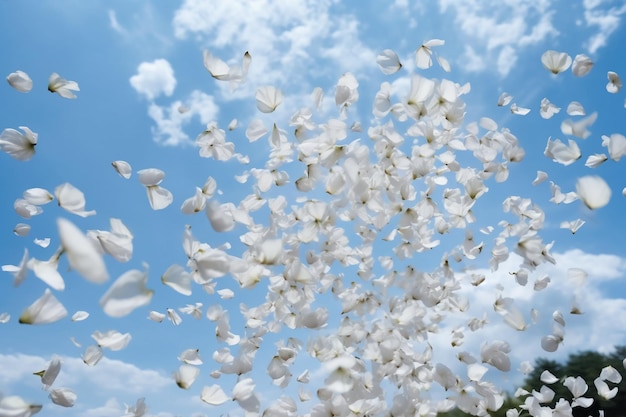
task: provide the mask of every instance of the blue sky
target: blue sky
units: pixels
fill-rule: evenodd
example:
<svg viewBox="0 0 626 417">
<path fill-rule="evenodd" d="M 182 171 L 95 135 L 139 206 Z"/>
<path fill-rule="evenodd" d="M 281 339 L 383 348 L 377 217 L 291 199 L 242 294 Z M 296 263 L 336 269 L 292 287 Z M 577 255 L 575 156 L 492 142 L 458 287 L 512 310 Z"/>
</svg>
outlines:
<svg viewBox="0 0 626 417">
<path fill-rule="evenodd" d="M 65 291 L 52 291 L 71 314 L 80 309 L 91 313 L 82 323 L 65 320 L 42 326 L 20 325 L 17 318 L 48 287 L 32 273 L 15 289 L 9 272 L 0 279 L 0 313 L 10 313 L 10 321 L 0 325 L 0 392 L 44 405 L 43 416 L 123 416 L 125 406 L 144 396 L 151 416 L 240 414 L 234 401 L 215 408 L 200 401 L 201 388 L 219 383 L 229 396 L 237 379 L 231 375 L 209 376 L 219 366 L 210 357 L 226 345 L 214 338 L 215 326 L 204 314 L 209 306 L 220 305 L 228 312 L 232 333 L 251 336 L 240 313 L 241 302 L 253 308 L 266 300 L 268 277 L 252 289 L 243 289 L 228 275 L 216 279 L 216 289 L 232 289 L 236 296 L 226 301 L 194 284 L 192 296 L 181 295 L 159 282 L 169 265 L 188 262 L 182 244 L 187 224 L 196 239 L 240 259 L 247 250 L 239 237 L 249 231 L 241 223 L 228 233 L 215 232 L 204 213 L 183 215 L 179 206 L 212 176 L 219 190 L 211 200 L 237 205 L 255 189 L 254 168 L 263 169 L 271 151 L 267 135 L 252 144 L 245 135 L 250 121 L 260 118 L 270 131 L 274 123 L 296 144 L 289 118 L 300 108 L 311 108 L 316 125 L 341 117 L 333 96 L 340 76 L 350 71 L 358 81 L 359 100 L 347 110 L 346 126 L 359 121 L 362 132 L 347 131 L 346 144 L 357 141 L 373 149 L 367 130 L 393 120 L 397 131 L 405 135 L 412 122 L 372 116 L 372 102 L 383 81 L 391 84 L 392 104 L 406 99 L 412 74 L 472 86 L 462 97 L 466 112 L 461 132 L 484 116 L 514 133 L 526 155 L 521 163 L 510 164 L 507 182 L 484 181 L 489 190 L 472 208 L 477 221 L 468 226 L 477 242 L 485 242 L 481 255 L 453 265 L 471 307 L 466 312 L 447 315 L 438 332 L 430 334 L 434 362 L 464 373 L 456 355 L 462 349 L 479 357 L 481 342 L 506 339 L 512 347 L 510 373 L 491 368 L 485 377 L 508 391 L 524 377 L 518 370 L 520 362 L 549 354 L 541 349 L 540 338 L 550 333 L 552 312 L 558 308 L 566 315 L 565 341 L 550 358 L 560 359 L 580 349 L 608 350 L 626 342 L 626 324 L 608 318 L 626 315 L 626 257 L 622 234 L 626 230 L 623 165 L 610 159 L 595 169 L 584 166 L 589 154 L 606 153 L 600 137 L 624 132 L 625 92 L 607 93 L 607 72 L 626 73 L 622 58 L 625 6 L 619 1 L 524 1 L 507 3 L 468 1 L 408 2 L 294 1 L 287 4 L 262 0 L 234 2 L 188 0 L 181 3 L 70 1 L 44 3 L 0 1 L 0 15 L 5 17 L 0 33 L 4 51 L 0 74 L 25 71 L 35 84 L 27 95 L 4 84 L 0 88 L 0 130 L 27 126 L 39 135 L 35 154 L 30 161 L 19 161 L 2 152 L 0 265 L 17 265 L 27 247 L 30 257 L 46 260 L 60 245 L 56 218 L 67 218 L 82 230 L 109 230 L 109 218 L 121 219 L 134 236 L 132 259 L 124 264 L 104 256 L 111 280 L 102 286 L 86 282 L 61 259 L 59 270 L 66 282 Z M 513 253 L 495 272 L 488 268 L 499 220 L 516 221 L 501 209 L 503 200 L 512 195 L 530 199 L 546 213 L 540 235 L 544 243 L 555 242 L 551 250 L 557 264 L 542 264 L 532 272 L 527 287 L 517 285 L 509 273 L 518 269 L 521 258 Z M 309 368 L 312 400 L 298 405 L 298 413 L 307 413 L 318 401 L 315 395 L 327 373 L 307 352 L 307 339 L 337 332 L 342 301 L 328 293 L 318 295 L 312 308 L 327 308 L 331 316 L 324 330 L 287 329 L 265 335 L 251 372 L 263 409 L 283 395 L 265 372 L 280 340 L 296 337 L 305 343 L 290 371 L 295 375 L 284 393 L 297 399 L 297 375 Z M 145 269 L 148 264 L 148 287 L 155 291 L 151 302 L 121 319 L 108 317 L 97 302 L 114 280 L 128 270 Z M 464 241 L 463 228 L 438 237 L 440 246 L 405 260 L 395 258 L 392 243 L 381 240 L 397 225 L 397 218 L 384 227 L 374 243 L 373 279 L 387 274 L 379 256 L 394 258 L 394 269 L 401 271 L 409 265 L 424 272 L 435 271 L 443 257 Z M 29 187 L 53 189 L 67 181 L 85 193 L 86 209 L 98 214 L 83 219 L 50 202 L 40 215 L 23 220 L 12 206 Z M 599 174 L 613 191 L 609 205 L 592 212 L 578 200 L 568 204 L 552 204 L 549 180 L 566 192 L 575 191 L 578 177 Z M 288 212 L 303 206 L 306 199 L 332 200 L 322 185 L 307 193 L 296 190 L 295 182 L 305 171 L 296 154 L 280 168 L 289 174 L 289 183 L 261 194 L 270 200 L 284 194 Z M 200 158 L 194 139 L 213 121 L 223 130 L 238 154 L 249 156 L 249 163 Z M 79 395 L 75 407 L 65 409 L 51 403 L 33 373 L 45 368 L 54 353 L 65 362 L 55 386 L 68 386 Z M 94 331 L 113 330 L 133 335 L 130 343 L 123 351 L 105 351 L 105 359 L 92 368 L 80 361 Z M 229 83 L 212 78 L 202 63 L 205 49 L 231 65 L 240 65 L 245 50 L 253 57 L 246 81 L 233 91 Z M 546 50 L 588 55 L 595 64 L 588 76 L 575 77 L 570 70 L 554 76 L 542 66 L 541 57 Z M 152 210 L 136 171 L 156 167 L 166 174 L 161 186 L 171 191 L 175 201 L 163 210 Z M 199 377 L 189 390 L 178 389 L 171 375 L 180 364 L 176 357 L 187 348 L 198 348 L 204 360 Z M 513 299 L 529 324 L 531 307 L 540 312 L 538 322 L 522 332 L 510 328 L 492 309 L 498 294 Z M 566 115 L 566 108 L 571 101 L 579 101 L 588 115 L 599 112 L 586 140 L 562 134 L 561 122 L 582 117 Z M 543 154 L 548 138 L 577 141 L 583 156 L 567 167 L 554 162 Z M 146 320 L 150 310 L 162 312 L 198 302 L 204 304 L 201 321 L 183 314 L 181 326 Z M 433 51 L 450 62 L 451 73 L 444 72 L 436 62 L 430 69 L 416 69 L 415 52 L 428 39 L 446 40 Z M 276 86 L 286 97 L 272 114 L 257 111 L 255 94 L 260 86 Z M 48 77 L 53 72 L 80 85 L 75 101 L 47 92 Z M 479 332 L 467 332 L 463 346 L 449 349 L 452 330 L 486 313 L 490 322 Z M 394 49 L 404 66 L 396 74 L 383 75 L 375 59 L 384 49 Z M 365 289 L 381 288 L 356 276 L 357 266 L 341 268 L 336 262 L 328 273 L 343 274 L 346 286 L 355 280 Z M 573 288 L 566 275 L 569 268 L 581 268 L 589 274 L 584 290 Z M 512 114 L 508 106 L 496 106 L 503 91 L 513 96 L 512 102 L 532 110 L 525 116 Z M 544 96 L 562 110 L 548 121 L 538 115 Z M 126 181 L 110 165 L 118 159 L 131 163 L 134 175 Z M 304 260 L 307 250 L 319 251 L 320 242 L 313 242 L 286 256 Z M 350 222 L 340 222 L 352 247 L 361 243 Z M 548 274 L 552 282 L 544 292 L 534 292 L 531 283 Z M 432 198 L 443 207 L 443 188 L 459 187 L 448 174 L 449 185 L 438 187 Z M 559 225 L 579 218 L 587 222 L 574 234 Z M 311 92 L 321 86 L 325 96 L 319 110 L 314 109 Z M 268 225 L 268 205 L 252 215 L 255 223 Z M 467 284 L 469 273 L 486 275 L 485 283 L 477 288 Z M 29 236 L 19 237 L 12 232 L 17 222 L 31 225 Z M 385 315 L 386 303 L 363 322 L 371 324 Z M 457 160 L 479 167 L 470 152 L 458 153 Z M 533 187 L 537 169 L 548 173 L 548 181 Z M 569 315 L 573 297 L 577 299 L 585 314 Z M 50 247 L 39 248 L 32 239 L 50 237 Z M 410 155 L 413 138 L 407 138 L 400 150 Z M 426 186 L 419 180 L 414 183 L 418 198 Z M 489 224 L 496 229 L 488 236 L 478 231 Z M 243 185 L 234 178 L 247 172 L 251 175 Z M 77 349 L 69 339 L 74 336 L 83 346 Z M 230 132 L 227 125 L 235 118 L 238 126 Z M 433 385 L 433 399 L 443 395 Z M 282 266 L 274 266 L 273 274 L 282 274 Z M 506 242 L 513 252 L 515 241 Z"/>
</svg>

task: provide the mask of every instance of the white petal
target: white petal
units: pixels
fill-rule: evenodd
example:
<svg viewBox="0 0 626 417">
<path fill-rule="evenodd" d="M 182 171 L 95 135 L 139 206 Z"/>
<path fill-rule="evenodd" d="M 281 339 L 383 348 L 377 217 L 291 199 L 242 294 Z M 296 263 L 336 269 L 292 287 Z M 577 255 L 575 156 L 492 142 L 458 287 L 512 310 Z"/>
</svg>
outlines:
<svg viewBox="0 0 626 417">
<path fill-rule="evenodd" d="M 115 330 L 111 330 L 104 333 L 96 331 L 90 336 L 95 340 L 99 347 L 105 349 L 109 349 L 113 351 L 118 351 L 124 349 L 130 342 L 132 340 L 132 336 L 128 333 L 123 334 Z"/>
<path fill-rule="evenodd" d="M 18 321 L 23 324 L 49 324 L 60 320 L 67 316 L 68 313 L 64 306 L 52 295 L 49 289 L 46 289 L 43 296 L 38 299 L 23 312 Z"/>
<path fill-rule="evenodd" d="M 96 345 L 90 345 L 85 351 L 82 358 L 84 363 L 89 366 L 94 366 L 102 359 L 103 355 L 102 349 Z"/>
<path fill-rule="evenodd" d="M 78 189 L 69 183 L 64 183 L 55 188 L 55 195 L 58 201 L 59 206 L 60 206 L 66 210 L 82 217 L 86 217 L 97 214 L 95 210 L 85 211 L 85 203 L 86 205 L 84 194 Z"/>
<path fill-rule="evenodd" d="M 571 57 L 567 53 L 548 50 L 542 55 L 541 60 L 544 67 L 554 74 L 558 74 L 559 73 L 567 70 L 570 66 L 572 62 Z"/>
<path fill-rule="evenodd" d="M 587 75 L 592 69 L 594 64 L 591 59 L 587 56 L 583 54 L 579 54 L 575 56 L 572 66 L 572 72 L 575 76 L 580 77 Z"/>
<path fill-rule="evenodd" d="M 231 399 L 229 398 L 221 388 L 219 385 L 213 385 L 209 387 L 207 385 L 203 388 L 201 396 L 201 400 L 208 404 L 213 405 L 220 405 L 225 403 Z"/>
<path fill-rule="evenodd" d="M 544 370 L 540 376 L 540 380 L 544 383 L 548 384 L 552 384 L 558 381 L 558 378 L 556 377 L 551 373 L 547 370 Z"/>
<path fill-rule="evenodd" d="M 382 73 L 388 75 L 398 72 L 401 69 L 402 65 L 397 55 L 392 49 L 386 49 L 377 56 L 376 61 Z"/>
<path fill-rule="evenodd" d="M 160 210 L 165 208 L 169 206 L 173 201 L 173 197 L 172 193 L 168 190 L 157 185 L 147 186 L 147 194 L 151 208 L 154 210 Z"/>
<path fill-rule="evenodd" d="M 54 197 L 50 192 L 45 189 L 41 188 L 31 188 L 23 192 L 23 198 L 29 203 L 35 205 L 43 205 L 48 203 L 52 201 Z"/>
<path fill-rule="evenodd" d="M 148 318 L 149 319 L 154 321 L 160 323 L 165 319 L 166 315 L 162 313 L 155 311 L 150 311 Z"/>
<path fill-rule="evenodd" d="M 42 405 L 31 404 L 24 401 L 21 397 L 15 396 L 8 396 L 0 398 L 0 416 L 5 417 L 29 417 L 37 413 L 42 409 Z"/>
<path fill-rule="evenodd" d="M 107 270 L 101 255 L 95 248 L 90 241 L 76 226 L 66 219 L 60 218 L 57 221 L 61 243 L 69 262 L 71 268 L 75 270 L 87 280 L 94 283 L 101 283 L 106 282 L 109 278 Z"/>
<path fill-rule="evenodd" d="M 38 134 L 33 132 L 27 127 L 21 125 L 20 129 L 25 133 L 22 134 L 14 129 L 8 128 L 4 130 L 0 136 L 0 150 L 1 150 L 7 153 L 12 157 L 18 160 L 25 161 L 31 159 L 35 152 L 35 145 L 37 144 Z"/>
<path fill-rule="evenodd" d="M 177 371 L 174 376 L 176 382 L 179 387 L 183 389 L 187 389 L 193 384 L 200 373 L 200 371 L 197 367 L 190 365 L 186 364 L 182 364 Z"/>
<path fill-rule="evenodd" d="M 148 304 L 151 300 L 153 295 L 153 291 L 146 288 L 147 278 L 148 280 L 147 271 L 130 270 L 120 276 L 103 296 L 100 300 L 100 304 L 106 314 L 112 317 L 122 317 L 128 315 L 135 309 Z"/>
<path fill-rule="evenodd" d="M 84 311 L 77 311 L 72 315 L 71 320 L 75 322 L 80 321 L 82 321 L 88 318 L 89 317 L 89 313 Z"/>
<path fill-rule="evenodd" d="M 246 130 L 246 136 L 250 142 L 254 142 L 264 136 L 268 131 L 264 125 L 262 119 L 253 119 Z"/>
<path fill-rule="evenodd" d="M 150 186 L 157 185 L 165 178 L 165 174 L 162 170 L 154 168 L 148 168 L 150 169 L 145 169 L 138 171 L 139 181 L 146 187 Z"/>
<path fill-rule="evenodd" d="M 33 258 L 28 261 L 28 268 L 34 272 L 36 276 L 52 288 L 58 291 L 64 290 L 65 286 L 64 280 L 58 271 L 58 259 L 57 255 L 53 255 L 48 261 L 43 261 Z"/>
<path fill-rule="evenodd" d="M 52 359 L 47 369 L 46 369 L 41 377 L 41 381 L 43 385 L 46 390 L 53 384 L 60 372 L 61 368 L 61 361 L 59 357 L 55 355 Z"/>
<path fill-rule="evenodd" d="M 576 191 L 579 197 L 588 208 L 593 209 L 601 208 L 608 204 L 611 196 L 611 190 L 607 183 L 599 176 L 586 176 L 578 179 L 576 186 Z"/>
<path fill-rule="evenodd" d="M 21 237 L 24 237 L 28 235 L 31 229 L 31 226 L 27 224 L 22 223 L 18 223 L 14 228 L 14 234 Z"/>
<path fill-rule="evenodd" d="M 127 162 L 122 160 L 118 160 L 113 162 L 112 161 L 112 165 L 115 169 L 117 173 L 121 176 L 126 179 L 130 178 L 132 174 L 132 169 L 131 165 Z"/>
<path fill-rule="evenodd" d="M 6 79 L 10 86 L 20 92 L 27 93 L 32 89 L 33 83 L 31 79 L 28 74 L 22 71 L 18 70 L 18 71 L 12 73 L 8 75 Z"/>
<path fill-rule="evenodd" d="M 161 279 L 162 283 L 170 287 L 179 293 L 188 296 L 192 294 L 191 285 L 192 278 L 190 273 L 186 271 L 182 266 L 175 264 L 169 267 L 162 276 Z"/>
<path fill-rule="evenodd" d="M 264 113 L 270 113 L 274 111 L 282 102 L 284 97 L 281 91 L 272 86 L 263 86 L 258 89 L 255 96 L 258 110 Z"/>
<path fill-rule="evenodd" d="M 49 396 L 53 403 L 65 407 L 73 407 L 77 399 L 77 396 L 75 392 L 67 388 L 58 388 L 51 390 Z"/>
</svg>

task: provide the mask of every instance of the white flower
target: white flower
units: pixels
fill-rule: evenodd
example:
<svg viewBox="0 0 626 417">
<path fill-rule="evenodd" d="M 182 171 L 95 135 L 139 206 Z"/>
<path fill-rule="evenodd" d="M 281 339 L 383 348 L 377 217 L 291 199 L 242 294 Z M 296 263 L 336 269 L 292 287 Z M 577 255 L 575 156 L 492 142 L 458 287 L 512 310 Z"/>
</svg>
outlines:
<svg viewBox="0 0 626 417">
<path fill-rule="evenodd" d="M 20 128 L 24 133 L 22 134 L 14 129 L 8 128 L 4 130 L 0 136 L 0 149 L 8 154 L 12 157 L 18 160 L 25 161 L 31 159 L 35 152 L 35 145 L 37 144 L 38 134 L 31 131 L 28 127 L 20 126 Z"/>
<path fill-rule="evenodd" d="M 56 73 L 52 73 L 49 78 L 48 90 L 52 93 L 58 93 L 61 97 L 70 99 L 77 98 L 71 91 L 80 91 L 78 84 L 74 81 L 69 81 L 62 78 Z"/>
<path fill-rule="evenodd" d="M 7 76 L 7 81 L 11 87 L 20 92 L 27 93 L 32 89 L 33 83 L 31 79 L 28 74 L 22 71 L 18 70 L 18 71 L 12 73 Z"/>
</svg>

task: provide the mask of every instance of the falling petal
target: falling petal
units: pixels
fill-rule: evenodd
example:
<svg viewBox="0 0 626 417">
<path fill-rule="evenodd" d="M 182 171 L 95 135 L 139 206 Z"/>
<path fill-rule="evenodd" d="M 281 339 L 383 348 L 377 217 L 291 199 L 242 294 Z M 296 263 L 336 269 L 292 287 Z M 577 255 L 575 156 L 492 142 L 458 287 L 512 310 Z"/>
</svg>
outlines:
<svg viewBox="0 0 626 417">
<path fill-rule="evenodd" d="M 7 81 L 11 87 L 20 92 L 25 93 L 31 91 L 33 84 L 32 80 L 27 73 L 19 70 L 10 74 L 6 77 Z"/>
<path fill-rule="evenodd" d="M 147 271 L 130 270 L 120 276 L 103 296 L 100 300 L 100 304 L 106 314 L 112 317 L 122 317 L 127 315 L 137 308 L 147 305 L 151 300 L 153 295 L 153 291 L 146 288 L 147 278 L 148 280 Z"/>
<path fill-rule="evenodd" d="M 91 282 L 96 283 L 103 283 L 110 279 L 101 254 L 95 248 L 91 242 L 76 226 L 66 219 L 60 218 L 57 221 L 61 243 L 71 267 L 86 279 Z"/>
<path fill-rule="evenodd" d="M 53 403 L 65 407 L 73 407 L 77 399 L 77 396 L 75 392 L 67 388 L 58 388 L 51 390 L 49 396 Z"/>
<path fill-rule="evenodd" d="M 19 323 L 24 324 L 49 324 L 60 320 L 66 317 L 68 313 L 64 306 L 53 296 L 49 289 L 46 289 L 43 296 L 38 299 L 23 312 L 19 319 Z"/>
<path fill-rule="evenodd" d="M 281 91 L 272 86 L 265 86 L 258 89 L 255 96 L 257 104 L 257 108 L 263 113 L 270 113 L 274 111 L 282 102 L 284 97 Z"/>
<path fill-rule="evenodd" d="M 132 174 L 132 169 L 131 165 L 127 162 L 122 160 L 119 160 L 112 162 L 112 165 L 116 171 L 119 175 L 126 179 L 130 178 Z"/>
<path fill-rule="evenodd" d="M 586 176 L 578 179 L 576 186 L 576 191 L 579 197 L 587 207 L 593 210 L 606 206 L 610 200 L 611 194 L 611 190 L 607 183 L 600 176 Z"/>
</svg>

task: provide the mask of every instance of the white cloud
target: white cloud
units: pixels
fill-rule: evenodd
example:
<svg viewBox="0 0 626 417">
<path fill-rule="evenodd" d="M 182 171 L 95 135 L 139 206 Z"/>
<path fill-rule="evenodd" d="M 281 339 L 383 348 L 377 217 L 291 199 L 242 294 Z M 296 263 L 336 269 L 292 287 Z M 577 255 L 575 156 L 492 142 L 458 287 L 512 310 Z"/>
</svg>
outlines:
<svg viewBox="0 0 626 417">
<path fill-rule="evenodd" d="M 108 12 L 109 22 L 112 29 L 117 32 L 121 34 L 127 33 L 126 32 L 126 31 L 120 24 L 117 19 L 116 13 L 114 10 L 110 9 Z"/>
<path fill-rule="evenodd" d="M 593 54 L 606 45 L 608 39 L 614 31 L 618 29 L 621 23 L 621 15 L 626 13 L 626 4 L 619 8 L 613 7 L 607 10 L 600 10 L 598 7 L 602 5 L 602 1 L 585 1 L 584 4 L 585 9 L 584 14 L 586 25 L 590 27 L 597 27 L 598 31 L 589 38 L 585 45 L 589 52 Z"/>
<path fill-rule="evenodd" d="M 148 369 L 141 369 L 134 365 L 117 360 L 110 359 L 105 357 L 94 367 L 86 366 L 79 357 L 62 357 L 62 370 L 54 386 L 67 386 L 75 389 L 86 386 L 97 387 L 101 392 L 137 394 L 156 391 L 172 383 L 171 379 L 165 376 L 159 371 Z M 0 354 L 0 368 L 4 370 L 0 375 L 0 387 L 8 387 L 19 382 L 32 379 L 35 385 L 39 384 L 38 377 L 33 377 L 33 373 L 46 369 L 50 360 L 39 356 L 22 354 Z"/>
<path fill-rule="evenodd" d="M 176 101 L 167 106 L 160 106 L 151 102 L 148 111 L 149 116 L 155 121 L 156 125 L 153 129 L 153 139 L 158 143 L 170 146 L 186 144 L 191 144 L 189 136 L 185 133 L 183 129 L 195 116 L 199 117 L 201 123 L 205 125 L 213 121 L 218 117 L 219 109 L 212 96 L 206 94 L 195 89 L 184 102 Z"/>
<path fill-rule="evenodd" d="M 517 54 L 514 48 L 509 45 L 505 45 L 500 51 L 497 61 L 497 65 L 498 71 L 502 76 L 506 76 L 515 65 L 517 61 Z"/>
<path fill-rule="evenodd" d="M 468 69 L 472 71 L 496 68 L 501 76 L 506 76 L 512 69 L 522 48 L 538 44 L 550 36 L 556 36 L 558 32 L 551 21 L 555 11 L 550 10 L 551 1 L 547 0 L 533 1 L 502 2 L 495 0 L 490 1 L 440 0 L 439 4 L 442 14 L 450 8 L 455 14 L 455 22 L 470 48 L 485 61 L 485 66 L 471 65 Z"/>
<path fill-rule="evenodd" d="M 130 78 L 130 84 L 137 92 L 145 96 L 148 100 L 152 100 L 161 95 L 172 96 L 177 83 L 173 70 L 169 62 L 165 59 L 158 59 L 152 62 L 143 62 L 138 67 L 137 74 Z"/>
<path fill-rule="evenodd" d="M 248 78 L 257 84 L 276 84 L 283 89 L 287 85 L 309 91 L 310 86 L 306 84 L 310 78 L 309 68 L 314 59 L 326 58 L 335 64 L 326 66 L 329 75 L 336 77 L 338 71 L 350 67 L 352 71 L 357 71 L 365 65 L 370 65 L 375 68 L 375 53 L 367 48 L 359 39 L 357 19 L 353 16 L 332 11 L 332 1 L 296 0 L 285 3 L 266 0 L 252 0 L 248 2 L 220 2 L 216 4 L 205 0 L 186 0 L 176 13 L 173 22 L 175 34 L 179 39 L 195 35 L 211 48 L 220 50 L 229 47 L 229 54 L 238 56 L 247 49 L 252 56 L 252 64 Z M 286 79 L 283 74 L 291 74 Z"/>
</svg>

